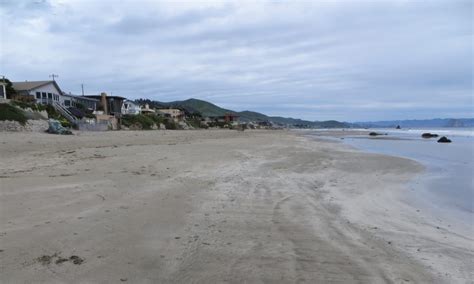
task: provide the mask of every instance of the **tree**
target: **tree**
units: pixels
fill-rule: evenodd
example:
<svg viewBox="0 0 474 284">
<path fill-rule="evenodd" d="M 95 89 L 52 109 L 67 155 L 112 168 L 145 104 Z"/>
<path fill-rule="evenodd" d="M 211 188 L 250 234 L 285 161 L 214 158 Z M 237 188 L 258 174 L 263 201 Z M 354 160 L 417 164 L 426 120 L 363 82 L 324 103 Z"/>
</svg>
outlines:
<svg viewBox="0 0 474 284">
<path fill-rule="evenodd" d="M 4 79 L 0 79 L 5 83 L 6 83 L 6 94 L 8 99 L 11 99 L 13 95 L 16 95 L 17 93 L 15 89 L 14 89 L 10 80 L 6 78 L 2 78 Z"/>
</svg>

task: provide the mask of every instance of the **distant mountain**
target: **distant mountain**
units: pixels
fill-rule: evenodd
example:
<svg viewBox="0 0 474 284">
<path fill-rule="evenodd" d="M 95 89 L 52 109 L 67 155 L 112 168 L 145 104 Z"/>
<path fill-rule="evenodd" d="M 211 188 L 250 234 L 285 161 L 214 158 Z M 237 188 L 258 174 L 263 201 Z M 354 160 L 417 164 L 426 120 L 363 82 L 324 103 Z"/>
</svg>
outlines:
<svg viewBox="0 0 474 284">
<path fill-rule="evenodd" d="M 383 121 L 361 122 L 357 122 L 353 124 L 355 126 L 371 128 L 394 128 L 399 125 L 403 128 L 417 128 L 426 127 L 430 128 L 439 127 L 474 127 L 474 118 L 464 118 L 456 119 L 450 118 L 446 119 L 442 119 L 436 118 L 438 119 L 414 120 L 405 120 Z"/>
<path fill-rule="evenodd" d="M 136 103 L 141 104 L 148 103 L 153 108 L 166 108 L 170 107 L 182 109 L 190 114 L 197 113 L 204 117 L 222 116 L 228 113 L 232 113 L 239 116 L 240 120 L 244 122 L 271 122 L 280 125 L 301 128 L 345 128 L 350 127 L 350 124 L 336 121 L 310 121 L 298 119 L 273 116 L 268 116 L 264 114 L 252 111 L 244 111 L 238 112 L 231 110 L 222 108 L 206 101 L 191 98 L 187 100 L 181 101 L 165 102 L 153 101 L 146 99 L 142 99 L 136 100 Z"/>
</svg>

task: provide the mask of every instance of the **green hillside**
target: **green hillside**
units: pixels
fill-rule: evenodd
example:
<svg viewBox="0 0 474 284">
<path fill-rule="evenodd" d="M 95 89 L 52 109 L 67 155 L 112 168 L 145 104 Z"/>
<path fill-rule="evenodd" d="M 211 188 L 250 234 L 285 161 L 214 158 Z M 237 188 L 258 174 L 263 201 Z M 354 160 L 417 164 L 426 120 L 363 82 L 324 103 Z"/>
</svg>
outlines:
<svg viewBox="0 0 474 284">
<path fill-rule="evenodd" d="M 238 112 L 239 117 L 240 115 L 240 120 L 248 122 L 251 121 L 257 122 L 260 121 L 269 121 L 269 117 L 263 114 L 257 112 L 249 111 L 241 111 L 243 112 Z"/>
<path fill-rule="evenodd" d="M 213 104 L 206 101 L 191 98 L 187 100 L 181 101 L 170 102 L 169 104 L 173 106 L 184 108 L 197 111 L 204 117 L 217 116 L 222 116 L 226 114 L 227 113 L 236 113 L 231 110 L 225 109 L 217 106 Z"/>
<path fill-rule="evenodd" d="M 237 112 L 227 109 L 225 109 L 206 101 L 191 98 L 187 100 L 181 101 L 165 102 L 153 101 L 146 99 L 140 99 L 135 101 L 139 104 L 143 104 L 148 103 L 153 108 L 169 108 L 167 107 L 178 108 L 184 110 L 190 114 L 194 114 L 199 113 L 203 117 L 222 116 L 228 113 L 232 113 L 237 115 L 240 117 L 240 121 L 247 122 L 256 122 L 267 121 L 286 126 L 288 125 L 292 127 L 305 128 L 346 128 L 351 126 L 347 123 L 335 121 L 310 121 L 292 118 L 278 117 L 271 117 L 258 112 L 248 111 Z"/>
</svg>

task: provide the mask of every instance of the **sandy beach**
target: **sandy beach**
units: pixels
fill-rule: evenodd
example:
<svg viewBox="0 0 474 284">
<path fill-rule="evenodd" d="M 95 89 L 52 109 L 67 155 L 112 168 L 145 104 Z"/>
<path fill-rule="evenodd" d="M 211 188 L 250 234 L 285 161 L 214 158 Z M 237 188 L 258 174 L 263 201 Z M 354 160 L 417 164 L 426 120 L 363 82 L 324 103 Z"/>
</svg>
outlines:
<svg viewBox="0 0 474 284">
<path fill-rule="evenodd" d="M 59 136 L 40 133 L 0 133 L 0 212 L 1 216 L 0 245 L 1 283 L 10 283 L 324 283 L 472 283 L 474 267 L 473 234 L 457 231 L 448 223 L 404 202 L 408 182 L 423 170 L 422 166 L 411 160 L 361 152 L 337 142 L 310 139 L 291 131 L 249 131 L 204 130 L 200 131 L 146 131 L 80 132 L 72 136 Z"/>
</svg>

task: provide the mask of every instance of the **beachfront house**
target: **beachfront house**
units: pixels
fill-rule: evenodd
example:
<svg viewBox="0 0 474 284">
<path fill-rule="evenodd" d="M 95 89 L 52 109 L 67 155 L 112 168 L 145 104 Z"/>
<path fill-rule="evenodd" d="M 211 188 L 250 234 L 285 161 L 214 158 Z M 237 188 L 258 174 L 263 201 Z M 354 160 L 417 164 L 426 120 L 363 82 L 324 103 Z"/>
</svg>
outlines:
<svg viewBox="0 0 474 284">
<path fill-rule="evenodd" d="M 56 81 L 26 81 L 24 82 L 12 82 L 12 86 L 16 91 L 19 96 L 29 97 L 38 104 L 42 104 L 59 105 L 66 108 L 83 106 L 84 108 L 95 111 L 100 100 L 88 98 L 84 96 L 79 96 L 64 92 L 61 90 Z"/>
<path fill-rule="evenodd" d="M 167 108 L 165 109 L 158 109 L 158 112 L 166 117 L 172 118 L 175 122 L 177 122 L 181 121 L 185 118 L 185 114 L 182 110 L 178 109 L 171 108 Z"/>
<path fill-rule="evenodd" d="M 62 98 L 64 107 L 73 107 L 82 108 L 94 111 L 96 110 L 99 103 L 99 100 L 90 98 L 83 96 L 74 95 L 70 93 L 67 93 L 63 92 L 63 94 L 64 98 Z"/>
<path fill-rule="evenodd" d="M 52 105 L 56 103 L 64 105 L 64 99 L 62 95 L 62 92 L 58 85 L 55 81 L 26 81 L 22 82 L 12 82 L 12 86 L 17 92 L 18 96 L 22 96 L 29 97 L 34 100 L 39 104 L 50 104 Z"/>
<path fill-rule="evenodd" d="M 123 103 L 126 99 L 126 98 L 118 96 L 109 96 L 105 93 L 101 93 L 101 95 L 86 95 L 85 97 L 94 99 L 99 100 L 99 103 L 97 108 L 103 112 L 103 114 L 107 115 L 111 115 L 116 117 L 120 117 L 122 114 L 122 107 Z"/>
<path fill-rule="evenodd" d="M 121 113 L 125 115 L 125 114 L 129 114 L 136 115 L 141 113 L 141 109 L 139 105 L 131 101 L 127 100 L 125 100 L 122 105 Z"/>
</svg>

